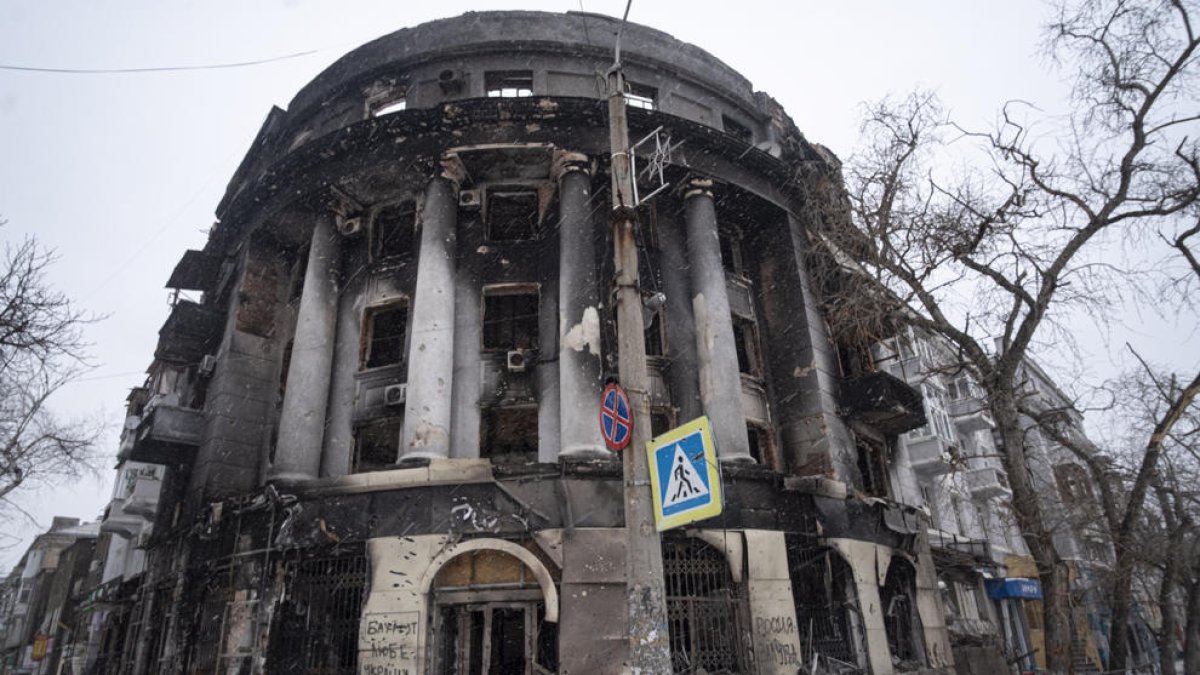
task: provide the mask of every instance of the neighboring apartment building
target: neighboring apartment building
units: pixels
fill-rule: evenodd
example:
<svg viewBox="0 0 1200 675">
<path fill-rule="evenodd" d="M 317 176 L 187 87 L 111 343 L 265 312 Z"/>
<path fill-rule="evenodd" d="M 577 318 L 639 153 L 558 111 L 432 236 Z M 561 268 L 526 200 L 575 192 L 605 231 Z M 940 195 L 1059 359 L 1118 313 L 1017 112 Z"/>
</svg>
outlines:
<svg viewBox="0 0 1200 675">
<path fill-rule="evenodd" d="M 597 419 L 604 381 L 617 377 L 607 108 L 595 76 L 611 67 L 617 21 L 583 13 L 487 12 L 401 30 L 354 50 L 302 89 L 285 111 L 274 108 L 231 182 L 204 250 L 187 252 L 168 281 L 178 298 L 161 332 L 147 386 L 131 395 L 117 488 L 71 664 L 129 674 L 231 672 L 622 672 L 628 648 L 622 460 L 605 449 Z M 919 393 L 902 380 L 838 358 L 809 282 L 807 232 L 820 213 L 807 199 L 816 190 L 838 189 L 832 158 L 804 138 L 778 104 L 716 58 L 653 29 L 630 24 L 621 39 L 631 139 L 650 138 L 637 160 L 640 194 L 657 194 L 637 209 L 652 419 L 634 421 L 660 432 L 703 415 L 712 421 L 723 477 L 724 513 L 662 537 L 669 645 L 676 672 L 795 673 L 802 663 L 876 673 L 948 669 L 952 656 L 921 502 L 884 483 L 897 469 L 897 436 L 925 423 Z"/>
<path fill-rule="evenodd" d="M 95 543 L 99 529 L 99 523 L 81 523 L 78 518 L 55 517 L 49 530 L 35 538 L 5 583 L 6 590 L 0 602 L 0 675 L 41 675 L 58 672 L 63 646 L 71 640 L 69 626 L 73 624 L 79 603 L 79 592 L 93 560 Z"/>
</svg>

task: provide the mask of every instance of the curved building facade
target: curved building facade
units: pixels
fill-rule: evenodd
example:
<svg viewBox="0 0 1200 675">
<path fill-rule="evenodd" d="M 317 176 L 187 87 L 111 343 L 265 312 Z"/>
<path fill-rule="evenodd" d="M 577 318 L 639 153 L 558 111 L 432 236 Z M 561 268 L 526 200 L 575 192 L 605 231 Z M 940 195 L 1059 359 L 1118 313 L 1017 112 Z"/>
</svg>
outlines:
<svg viewBox="0 0 1200 675">
<path fill-rule="evenodd" d="M 474 13 L 395 32 L 348 53 L 270 115 L 230 183 L 205 249 L 187 252 L 167 285 L 199 296 L 177 302 L 163 330 L 147 387 L 132 396 L 121 460 L 165 466 L 145 572 L 108 650 L 121 672 L 438 673 L 612 673 L 629 671 L 622 460 L 605 449 L 597 418 L 604 382 L 618 379 L 608 121 L 604 88 L 619 21 L 594 14 Z M 925 423 L 919 396 L 906 384 L 869 367 L 869 349 L 830 342 L 808 274 L 808 235 L 824 200 L 840 191 L 835 158 L 804 139 L 780 106 L 715 57 L 653 29 L 630 24 L 621 37 L 630 130 L 639 194 L 650 196 L 635 212 L 652 419 L 636 421 L 657 433 L 704 415 L 712 422 L 726 498 L 722 515 L 661 535 L 669 637 L 674 672 L 792 673 L 815 657 L 879 674 L 950 666 L 950 652 L 932 564 L 910 469 L 895 459 L 896 435 Z"/>
</svg>

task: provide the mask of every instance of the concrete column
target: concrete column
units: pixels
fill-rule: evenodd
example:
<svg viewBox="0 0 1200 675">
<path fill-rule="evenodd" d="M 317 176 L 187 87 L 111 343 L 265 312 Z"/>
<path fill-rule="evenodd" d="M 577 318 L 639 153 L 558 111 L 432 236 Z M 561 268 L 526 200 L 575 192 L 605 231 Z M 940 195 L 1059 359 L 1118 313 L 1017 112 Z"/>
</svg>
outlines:
<svg viewBox="0 0 1200 675">
<path fill-rule="evenodd" d="M 741 403 L 741 377 L 738 365 L 724 268 L 722 262 L 718 237 L 718 226 L 710 180 L 693 180 L 684 194 L 693 311 L 696 329 L 697 359 L 701 397 L 705 414 L 710 418 L 719 458 L 724 461 L 752 462 Z"/>
<path fill-rule="evenodd" d="M 538 462 L 556 463 L 561 446 L 560 439 L 560 379 L 558 359 L 540 356 L 550 354 L 558 354 L 558 329 L 559 321 L 557 268 L 551 273 L 543 273 L 540 300 L 538 336 L 539 356 L 536 373 L 538 412 Z"/>
<path fill-rule="evenodd" d="M 340 265 L 340 239 L 332 212 L 319 215 L 313 231 L 292 347 L 275 457 L 269 475 L 270 481 L 290 481 L 317 478 L 321 460 L 334 346 L 338 299 L 337 276 Z"/>
<path fill-rule="evenodd" d="M 664 213 L 659 212 L 658 231 L 663 289 L 667 299 L 665 327 L 667 332 L 667 375 L 673 404 L 678 410 L 678 422 L 683 423 L 704 415 L 697 375 L 697 344 L 691 298 L 685 236 L 682 223 Z"/>
<path fill-rule="evenodd" d="M 455 313 L 456 239 L 459 188 L 464 172 L 457 156 L 443 158 L 441 168 L 426 188 L 422 217 L 416 289 L 412 306 L 410 350 L 408 356 L 408 388 L 401 448 L 402 457 L 449 457 L 451 424 Z"/>
<path fill-rule="evenodd" d="M 480 429 L 481 415 L 480 404 L 482 371 L 481 346 L 481 286 L 469 265 L 463 265 L 456 270 L 454 305 L 455 327 L 453 341 L 454 346 L 452 432 L 451 458 L 478 458 L 480 451 Z"/>
<path fill-rule="evenodd" d="M 361 274 L 342 294 L 338 302 L 335 354 L 330 382 L 330 397 L 321 467 L 321 477 L 335 477 L 344 475 L 349 472 L 354 441 L 353 432 L 354 399 L 356 391 L 355 374 L 358 370 L 360 355 L 362 304 L 365 288 L 365 278 Z M 361 247 L 348 262 L 346 269 L 352 270 L 365 263 L 365 247 Z M 344 273 L 343 278 L 350 276 Z"/>
<path fill-rule="evenodd" d="M 750 613 L 753 618 L 752 635 L 759 675 L 793 675 L 800 669 L 802 656 L 800 633 L 797 623 L 788 562 L 785 536 L 784 532 L 764 530 L 744 530 L 747 555 L 747 585 Z"/>
<path fill-rule="evenodd" d="M 583 155 L 564 153 L 557 159 L 556 166 L 559 172 L 560 229 L 559 233 L 558 346 L 561 456 L 606 456 L 596 413 L 603 384 L 594 229 L 591 200 L 591 178 L 587 170 L 587 159 Z"/>
</svg>

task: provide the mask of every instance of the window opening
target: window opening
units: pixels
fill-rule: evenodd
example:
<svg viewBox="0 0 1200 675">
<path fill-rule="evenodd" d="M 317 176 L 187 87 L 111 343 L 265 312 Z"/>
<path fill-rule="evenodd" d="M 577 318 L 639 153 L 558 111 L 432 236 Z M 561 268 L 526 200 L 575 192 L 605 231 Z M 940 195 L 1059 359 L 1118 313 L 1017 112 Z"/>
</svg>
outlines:
<svg viewBox="0 0 1200 675">
<path fill-rule="evenodd" d="M 666 351 L 666 336 L 663 328 L 662 311 L 658 311 L 654 315 L 645 329 L 644 340 L 646 356 L 651 357 L 660 357 L 665 355 Z"/>
<path fill-rule="evenodd" d="M 489 190 L 487 194 L 486 213 L 487 239 L 494 241 L 521 241 L 537 239 L 539 219 L 539 203 L 538 194 L 535 189 L 508 188 L 499 190 Z"/>
<path fill-rule="evenodd" d="M 813 546 L 798 535 L 787 535 L 787 551 L 792 591 L 801 643 L 802 663 L 812 663 L 814 654 L 841 664 L 847 664 L 855 668 L 861 663 L 862 643 L 854 628 L 852 612 L 857 611 L 851 573 L 847 563 L 829 547 Z"/>
<path fill-rule="evenodd" d="M 352 472 L 367 472 L 392 468 L 398 460 L 402 419 L 390 418 L 358 427 L 355 432 L 355 448 Z"/>
<path fill-rule="evenodd" d="M 884 443 L 859 436 L 856 440 L 857 464 L 862 480 L 864 492 L 871 496 L 885 498 L 889 496 L 888 479 L 888 460 Z"/>
<path fill-rule="evenodd" d="M 374 214 L 371 231 L 372 241 L 371 251 L 375 260 L 399 256 L 411 253 L 415 233 L 416 213 L 415 202 L 405 201 L 400 203 L 382 208 Z"/>
<path fill-rule="evenodd" d="M 722 121 L 725 132 L 736 139 L 745 143 L 752 143 L 753 135 L 751 129 L 726 115 L 722 115 Z"/>
<path fill-rule="evenodd" d="M 1057 484 L 1062 499 L 1070 506 L 1078 505 L 1085 501 L 1090 502 L 1094 499 L 1090 483 L 1085 469 L 1077 464 L 1069 462 L 1055 466 L 1054 471 Z"/>
<path fill-rule="evenodd" d="M 362 362 L 364 368 L 372 368 L 403 363 L 405 359 L 404 349 L 407 318 L 407 305 L 403 303 L 395 303 L 384 306 L 368 308 L 366 315 L 366 325 L 364 347 Z"/>
<path fill-rule="evenodd" d="M 510 98 L 519 97 L 528 97 L 533 95 L 533 74 L 531 70 L 513 70 L 511 71 L 493 71 L 485 73 L 485 92 L 488 97 Z"/>
<path fill-rule="evenodd" d="M 742 254 L 740 242 L 732 232 L 722 229 L 718 235 L 718 240 L 723 266 L 728 275 L 742 276 L 743 266 Z"/>
<path fill-rule="evenodd" d="M 481 456 L 496 461 L 508 463 L 529 463 L 537 461 L 538 436 L 538 412 L 535 406 L 496 406 L 483 409 L 481 417 Z"/>
<path fill-rule="evenodd" d="M 371 113 L 372 117 L 378 117 L 406 110 L 407 103 L 406 98 L 402 97 L 396 99 L 391 99 L 376 106 L 372 106 Z"/>
<path fill-rule="evenodd" d="M 917 633 L 920 625 L 913 596 L 915 589 L 915 572 L 908 562 L 899 558 L 892 558 L 884 584 L 880 589 L 880 600 L 883 611 L 886 635 L 893 660 L 897 660 L 911 664 L 918 663 L 922 660 Z"/>
<path fill-rule="evenodd" d="M 538 345 L 539 299 L 537 291 L 500 292 L 490 293 L 485 289 L 483 320 L 483 349 L 492 350 L 536 349 Z"/>
<path fill-rule="evenodd" d="M 628 85 L 628 90 L 625 95 L 626 106 L 650 110 L 656 109 L 657 92 L 657 88 L 630 82 Z"/>
<path fill-rule="evenodd" d="M 276 607 L 270 632 L 268 673 L 305 673 L 311 675 L 351 675 L 357 673 L 358 641 L 362 604 L 367 584 L 367 558 L 360 548 L 352 553 L 287 560 L 284 566 L 285 581 L 288 591 Z"/>
<path fill-rule="evenodd" d="M 750 455 L 759 465 L 773 466 L 774 449 L 771 432 L 758 424 L 747 422 L 746 427 Z"/>
<path fill-rule="evenodd" d="M 665 433 L 674 427 L 672 420 L 673 416 L 669 409 L 661 407 L 656 407 L 651 409 L 651 431 L 652 437 L 656 437 Z"/>
<path fill-rule="evenodd" d="M 693 538 L 677 539 L 664 538 L 662 545 L 672 664 L 675 673 L 694 673 L 703 669 L 709 672 L 752 672 L 752 654 L 750 650 L 748 611 L 742 586 L 734 582 L 723 554 L 705 542 Z"/>
<path fill-rule="evenodd" d="M 761 362 L 757 343 L 755 321 L 735 315 L 732 318 L 734 340 L 739 369 L 741 373 L 759 377 L 762 373 Z"/>
</svg>

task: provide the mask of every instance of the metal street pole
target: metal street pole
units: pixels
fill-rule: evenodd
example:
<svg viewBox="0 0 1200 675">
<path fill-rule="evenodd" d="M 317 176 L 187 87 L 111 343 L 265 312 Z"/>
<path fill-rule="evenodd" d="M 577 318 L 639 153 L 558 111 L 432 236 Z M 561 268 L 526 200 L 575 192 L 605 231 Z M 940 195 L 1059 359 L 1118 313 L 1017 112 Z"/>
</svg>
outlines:
<svg viewBox="0 0 1200 675">
<path fill-rule="evenodd" d="M 650 439 L 650 409 L 636 239 L 636 208 L 630 164 L 630 156 L 623 73 L 619 64 L 619 36 L 616 62 L 607 76 L 611 158 L 612 225 L 616 282 L 616 309 L 621 383 L 629 396 L 634 421 L 631 442 L 624 452 L 624 511 L 626 535 L 626 573 L 629 647 L 628 672 L 648 675 L 672 672 L 660 536 L 655 528 L 646 444 Z"/>
</svg>

